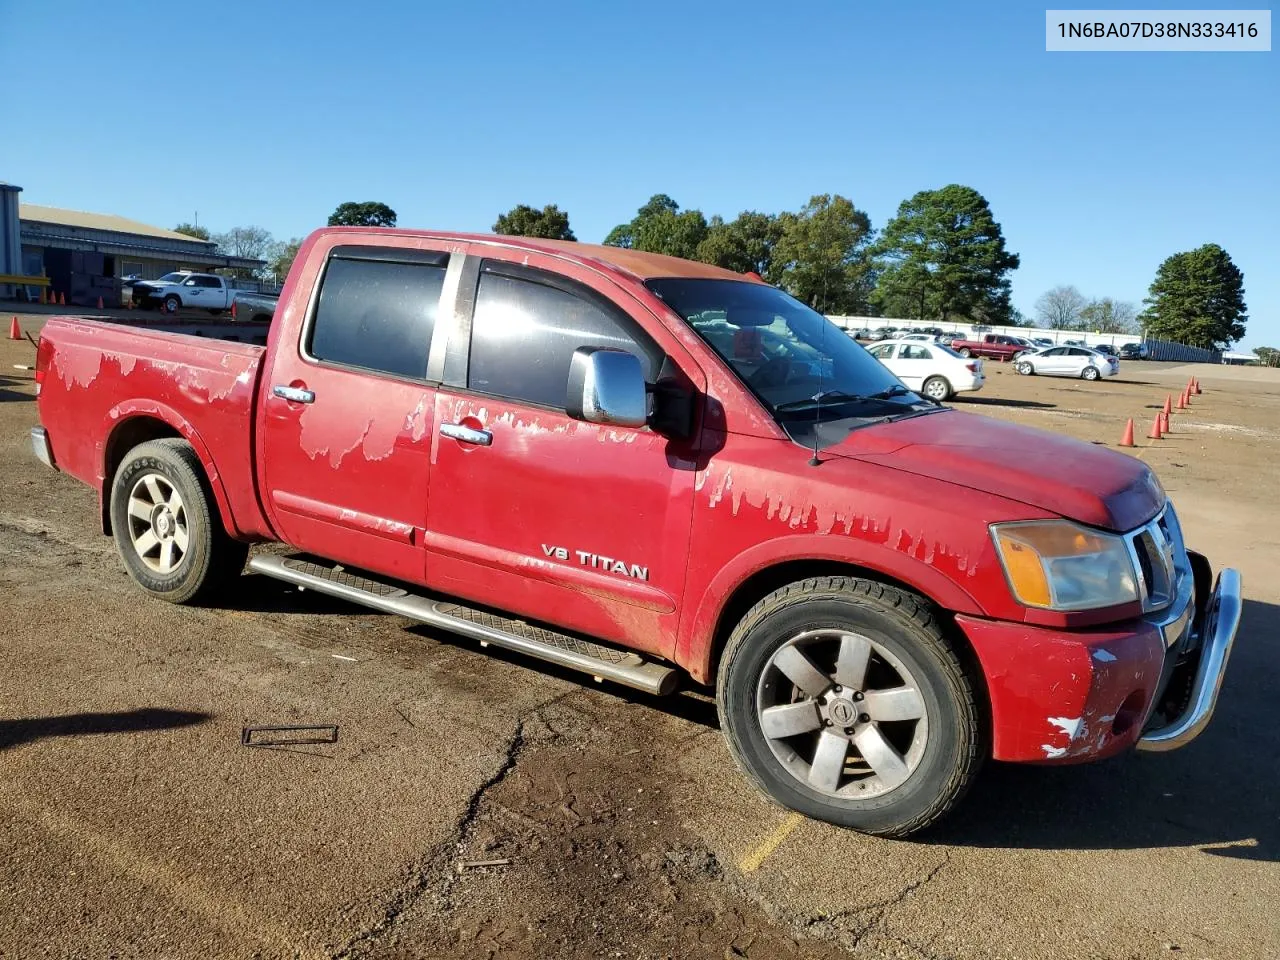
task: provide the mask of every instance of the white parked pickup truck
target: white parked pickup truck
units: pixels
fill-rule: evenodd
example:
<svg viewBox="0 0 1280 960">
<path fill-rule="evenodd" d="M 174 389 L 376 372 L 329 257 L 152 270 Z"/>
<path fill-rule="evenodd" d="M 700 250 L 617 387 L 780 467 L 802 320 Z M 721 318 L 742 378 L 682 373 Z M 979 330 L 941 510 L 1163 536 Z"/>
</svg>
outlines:
<svg viewBox="0 0 1280 960">
<path fill-rule="evenodd" d="M 225 278 L 212 274 L 177 271 L 163 276 L 157 280 L 134 283 L 132 296 L 134 305 L 143 309 L 160 308 L 166 313 L 172 314 L 182 307 L 192 307 L 209 310 L 212 314 L 217 315 L 231 307 L 238 291 L 229 285 Z"/>
</svg>

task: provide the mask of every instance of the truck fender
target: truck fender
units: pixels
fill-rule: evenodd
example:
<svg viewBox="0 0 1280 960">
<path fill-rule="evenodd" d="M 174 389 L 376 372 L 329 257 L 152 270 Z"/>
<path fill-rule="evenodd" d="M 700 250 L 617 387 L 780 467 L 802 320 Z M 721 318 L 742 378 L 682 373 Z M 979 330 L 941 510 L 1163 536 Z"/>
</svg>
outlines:
<svg viewBox="0 0 1280 960">
<path fill-rule="evenodd" d="M 675 654 L 675 660 L 700 682 L 709 682 L 714 672 L 712 660 L 722 613 L 739 588 L 751 578 L 771 568 L 798 562 L 827 562 L 868 571 L 870 576 L 900 583 L 946 610 L 981 616 L 984 612 L 973 596 L 939 570 L 905 553 L 882 546 L 838 537 L 805 534 L 777 538 L 753 546 L 739 554 L 717 572 L 702 594 L 692 618 L 683 625 Z"/>
<path fill-rule="evenodd" d="M 233 537 L 241 533 L 234 520 L 220 475 L 208 449 L 196 430 L 185 418 L 170 406 L 153 400 L 134 399 L 119 403 L 109 410 L 102 430 L 97 434 L 105 439 L 99 441 L 95 455 L 99 472 L 98 481 L 99 499 L 104 518 L 103 527 L 106 532 L 111 478 L 106 475 L 106 458 L 112 440 L 123 426 L 131 420 L 143 417 L 161 421 L 173 429 L 192 446 L 202 466 L 213 493 L 224 528 Z"/>
</svg>

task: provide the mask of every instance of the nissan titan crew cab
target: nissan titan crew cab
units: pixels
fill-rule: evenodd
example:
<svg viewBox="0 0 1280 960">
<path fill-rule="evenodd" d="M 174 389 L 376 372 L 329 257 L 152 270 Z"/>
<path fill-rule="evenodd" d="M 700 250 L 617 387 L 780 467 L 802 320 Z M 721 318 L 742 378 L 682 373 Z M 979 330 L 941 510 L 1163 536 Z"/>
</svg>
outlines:
<svg viewBox="0 0 1280 960">
<path fill-rule="evenodd" d="M 49 320 L 39 341 L 37 457 L 98 491 L 102 520 L 132 578 L 151 596 L 177 603 L 203 601 L 240 578 L 250 544 L 280 540 L 295 552 L 255 555 L 249 570 L 658 695 L 687 679 L 715 688 L 722 728 L 742 772 L 772 799 L 803 814 L 878 835 L 903 836 L 938 820 L 960 800 L 985 759 L 1065 764 L 1187 744 L 1210 720 L 1240 617 L 1240 578 L 1186 549 L 1176 513 L 1150 468 L 1128 456 L 1044 432 L 955 411 L 911 391 L 840 329 L 776 287 L 711 266 L 625 249 L 537 239 L 338 227 L 310 235 L 289 274 L 264 347 L 67 318 Z"/>
</svg>

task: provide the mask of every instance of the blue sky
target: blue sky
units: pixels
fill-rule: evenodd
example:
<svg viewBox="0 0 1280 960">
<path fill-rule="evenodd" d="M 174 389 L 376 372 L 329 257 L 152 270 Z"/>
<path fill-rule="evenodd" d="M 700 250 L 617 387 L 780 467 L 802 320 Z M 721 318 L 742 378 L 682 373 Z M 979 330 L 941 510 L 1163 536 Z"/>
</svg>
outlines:
<svg viewBox="0 0 1280 960">
<path fill-rule="evenodd" d="M 1060 283 L 1139 303 L 1164 256 L 1209 242 L 1221 243 L 1244 272 L 1250 317 L 1246 346 L 1280 342 L 1280 53 L 1045 53 L 1043 3 L 506 3 L 222 1 L 201 14 L 160 3 L 0 0 L 0 64 L 10 65 L 5 100 L 33 121 L 0 134 L 0 178 L 23 186 L 25 201 L 122 215 L 168 227 L 194 216 L 214 231 L 257 223 L 283 239 L 319 226 L 342 200 L 389 202 L 403 226 L 487 231 L 498 213 L 520 202 L 566 208 L 579 239 L 597 241 L 655 192 L 710 214 L 797 209 L 816 192 L 844 193 L 881 227 L 906 196 L 955 181 L 985 194 L 1023 266 L 1013 275 L 1014 301 L 1028 315 L 1041 292 Z"/>
</svg>

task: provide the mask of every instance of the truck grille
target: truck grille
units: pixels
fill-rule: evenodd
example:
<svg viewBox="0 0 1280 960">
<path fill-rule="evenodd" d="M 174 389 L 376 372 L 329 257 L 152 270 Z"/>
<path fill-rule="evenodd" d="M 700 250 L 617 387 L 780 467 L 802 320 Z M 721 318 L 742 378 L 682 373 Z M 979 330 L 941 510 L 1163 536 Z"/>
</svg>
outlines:
<svg viewBox="0 0 1280 960">
<path fill-rule="evenodd" d="M 1178 522 L 1172 506 L 1168 504 L 1156 518 L 1137 530 L 1127 535 L 1127 542 L 1135 567 L 1139 573 L 1144 611 L 1157 610 L 1169 605 L 1178 595 L 1183 578 L 1190 575 L 1190 567 Z"/>
</svg>

